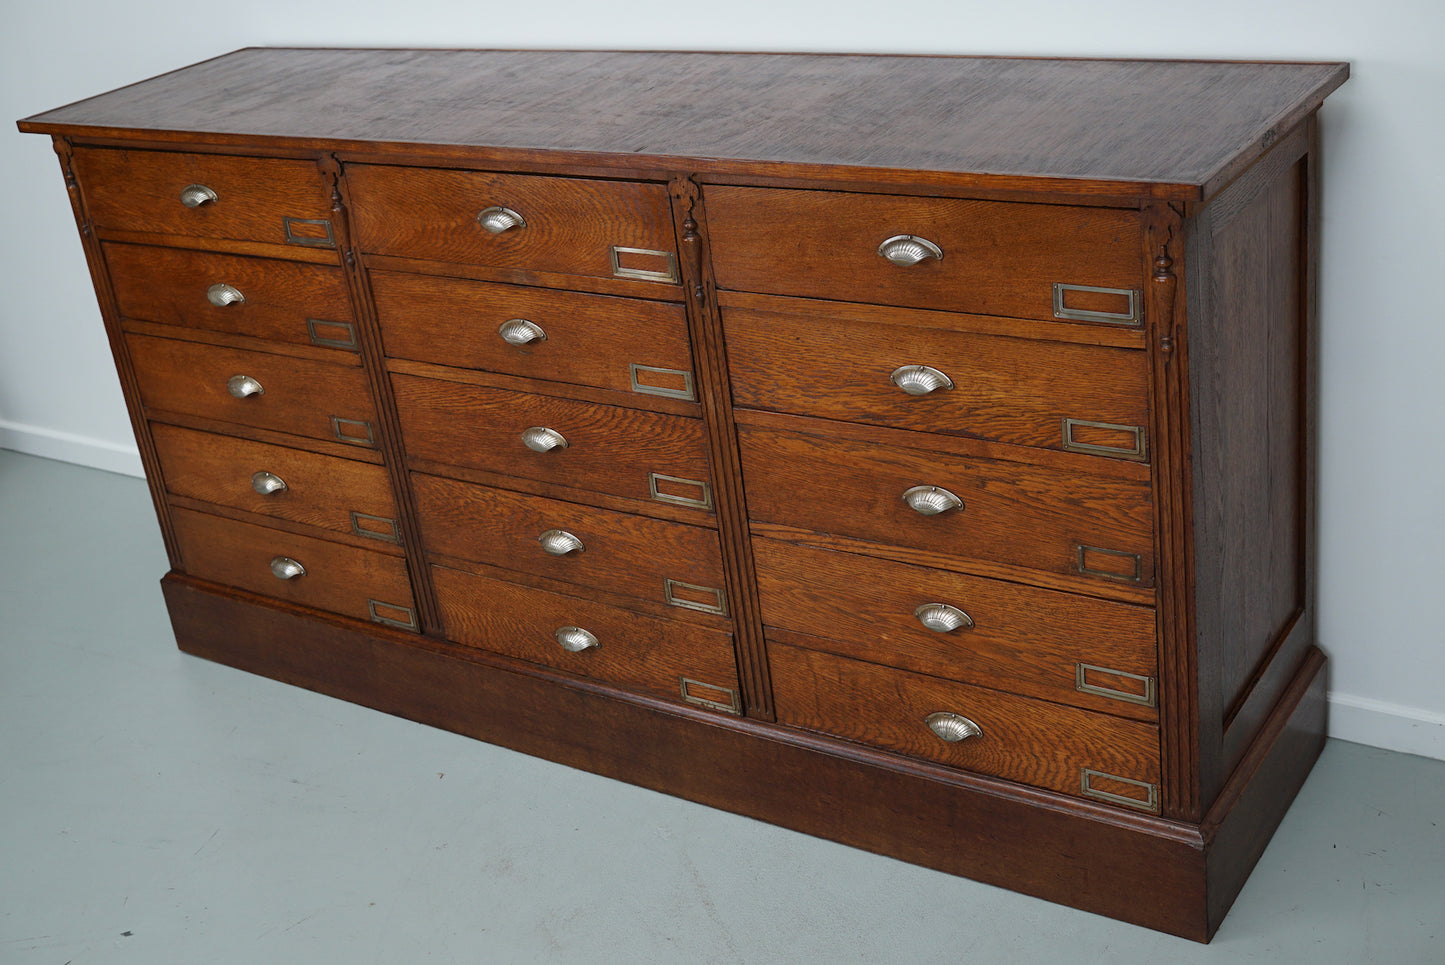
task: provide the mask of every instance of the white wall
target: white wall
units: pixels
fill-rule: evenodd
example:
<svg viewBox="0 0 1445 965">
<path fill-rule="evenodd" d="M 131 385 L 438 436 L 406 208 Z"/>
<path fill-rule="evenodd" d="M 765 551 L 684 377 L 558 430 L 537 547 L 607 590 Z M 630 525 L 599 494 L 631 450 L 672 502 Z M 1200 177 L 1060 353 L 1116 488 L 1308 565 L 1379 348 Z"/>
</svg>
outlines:
<svg viewBox="0 0 1445 965">
<path fill-rule="evenodd" d="M 8 121 L 239 47 L 265 44 L 586 47 L 818 50 L 1352 61 L 1354 77 L 1326 104 L 1322 255 L 1321 642 L 1333 658 L 1332 733 L 1347 739 L 1445 758 L 1445 627 L 1439 594 L 1445 591 L 1445 323 L 1442 315 L 1445 208 L 1439 165 L 1445 154 L 1445 71 L 1438 44 L 1445 31 L 1445 7 L 1436 0 L 1216 0 L 1187 10 L 1133 0 L 911 0 L 737 0 L 730 4 L 603 3 L 596 1 L 360 0 L 338 5 L 269 0 L 246 5 L 170 0 L 11 0 L 0 18 L 0 117 Z M 0 132 L 0 190 L 4 212 L 0 266 L 0 446 L 127 472 L 139 467 L 60 176 L 47 139 Z"/>
</svg>

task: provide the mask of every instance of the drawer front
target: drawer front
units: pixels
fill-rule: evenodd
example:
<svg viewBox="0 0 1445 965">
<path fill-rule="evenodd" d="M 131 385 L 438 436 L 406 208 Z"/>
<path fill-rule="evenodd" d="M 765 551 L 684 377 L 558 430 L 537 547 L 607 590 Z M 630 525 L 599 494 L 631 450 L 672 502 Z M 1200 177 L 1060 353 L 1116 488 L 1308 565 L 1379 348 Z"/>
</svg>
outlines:
<svg viewBox="0 0 1445 965">
<path fill-rule="evenodd" d="M 124 244 L 105 244 L 104 251 L 122 316 L 132 319 L 241 335 L 283 342 L 359 350 L 355 323 L 345 278 L 340 268 L 279 260 L 212 254 L 188 250 Z"/>
<path fill-rule="evenodd" d="M 1151 500 L 1148 481 L 995 460 L 966 457 L 740 426 L 742 459 L 748 486 L 748 511 L 752 519 L 968 559 L 1026 567 L 1078 578 L 1082 587 L 1106 578 L 1133 585 L 1152 585 L 1154 576 Z M 957 497 L 963 505 L 929 516 L 913 510 L 904 495 L 917 487 L 937 487 Z"/>
<path fill-rule="evenodd" d="M 1136 291 L 1143 275 L 1140 219 L 1135 210 L 722 186 L 708 186 L 706 200 L 714 270 L 718 287 L 736 290 L 950 310 L 979 314 L 1054 320 L 1055 284 Z M 1126 315 L 1114 321 L 1137 325 L 1139 297 L 1069 291 L 1064 305 Z M 880 245 L 899 236 L 919 237 L 935 245 L 942 255 L 900 267 L 879 253 Z"/>
<path fill-rule="evenodd" d="M 910 756 L 1047 789 L 1151 812 L 1158 811 L 1159 743 L 1156 726 L 929 677 L 770 642 L 769 655 L 778 721 Z M 934 714 L 955 715 L 972 722 L 981 733 L 951 741 L 940 738 L 927 722 Z M 949 721 L 937 721 L 937 726 L 948 728 Z"/>
<path fill-rule="evenodd" d="M 434 584 L 448 639 L 630 689 L 733 713 L 742 712 L 730 634 L 683 623 L 654 618 L 601 604 L 477 576 L 441 566 L 433 566 Z M 596 642 L 576 652 L 563 646 L 563 639 L 573 648 Z"/>
<path fill-rule="evenodd" d="M 666 188 L 659 184 L 594 180 L 424 168 L 358 165 L 347 168 L 347 180 L 354 204 L 354 226 L 363 249 L 374 254 L 511 269 L 606 277 L 635 278 L 642 282 L 678 283 L 674 232 Z M 656 277 L 637 274 L 651 271 Z"/>
<path fill-rule="evenodd" d="M 1151 608 L 764 539 L 753 540 L 763 622 L 769 627 L 808 635 L 806 647 L 916 672 L 1144 720 L 1157 720 L 1155 618 Z"/>
<path fill-rule="evenodd" d="M 138 380 L 142 401 L 150 411 L 168 411 L 372 448 L 377 444 L 375 413 L 363 371 L 356 367 L 132 334 L 126 338 Z M 248 392 L 254 387 L 242 381 L 232 382 L 238 376 L 260 385 L 261 391 L 239 397 L 232 393 Z"/>
<path fill-rule="evenodd" d="M 387 473 L 381 466 L 157 423 L 151 426 L 165 484 L 170 494 L 393 544 L 400 544 L 396 507 Z"/>
<path fill-rule="evenodd" d="M 718 538 L 714 530 L 505 491 L 427 475 L 412 474 L 423 540 L 429 553 L 493 565 L 672 606 L 725 616 L 728 612 Z"/>
<path fill-rule="evenodd" d="M 704 431 L 700 420 L 393 373 L 392 379 L 407 452 L 414 457 L 640 500 L 663 502 L 712 512 L 712 496 Z M 549 429 L 567 443 L 544 451 L 533 451 L 522 439 L 530 429 Z"/>
<path fill-rule="evenodd" d="M 648 395 L 697 400 L 684 308 L 677 304 L 392 272 L 376 271 L 370 278 L 388 356 Z"/>
<path fill-rule="evenodd" d="M 724 314 L 735 403 L 741 406 L 949 434 L 1029 446 L 1071 450 L 1136 460 L 1148 458 L 1146 440 L 1148 385 L 1147 356 L 1135 350 L 850 321 L 834 316 L 807 316 L 729 308 Z"/>
<path fill-rule="evenodd" d="M 351 617 L 416 630 L 417 626 L 406 562 L 400 557 L 212 516 L 173 507 L 172 517 L 185 571 L 193 576 Z M 287 561 L 298 564 L 304 572 L 282 579 Z"/>
<path fill-rule="evenodd" d="M 115 149 L 76 148 L 73 158 L 74 169 L 84 189 L 88 214 L 98 228 L 209 238 L 335 248 L 330 192 L 318 167 L 310 161 Z M 215 199 L 197 191 L 187 191 L 193 187 L 208 189 Z"/>
</svg>

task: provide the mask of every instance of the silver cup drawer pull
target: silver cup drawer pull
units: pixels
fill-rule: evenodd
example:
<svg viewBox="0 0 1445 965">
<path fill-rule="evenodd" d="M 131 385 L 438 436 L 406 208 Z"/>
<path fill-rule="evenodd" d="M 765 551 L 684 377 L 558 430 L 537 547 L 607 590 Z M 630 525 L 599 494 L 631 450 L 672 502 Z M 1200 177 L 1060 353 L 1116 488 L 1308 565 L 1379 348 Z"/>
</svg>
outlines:
<svg viewBox="0 0 1445 965">
<path fill-rule="evenodd" d="M 256 493 L 263 496 L 285 491 L 288 487 L 285 481 L 280 477 L 268 471 L 258 471 L 251 476 L 251 486 Z"/>
<path fill-rule="evenodd" d="M 537 539 L 546 553 L 553 556 L 560 557 L 570 554 L 584 552 L 586 548 L 582 540 L 573 534 L 562 529 L 553 529 L 543 532 Z"/>
<path fill-rule="evenodd" d="M 514 318 L 506 321 L 499 327 L 498 331 L 501 338 L 510 345 L 519 347 L 546 340 L 547 336 L 545 331 L 537 324 L 529 320 L 520 318 Z"/>
<path fill-rule="evenodd" d="M 513 229 L 525 228 L 527 223 L 521 214 L 509 208 L 500 206 L 493 206 L 482 210 L 477 216 L 477 221 L 483 229 L 492 234 L 500 234 Z"/>
<path fill-rule="evenodd" d="M 219 200 L 216 192 L 206 185 L 193 183 L 184 187 L 180 193 L 180 201 L 185 207 L 193 209 L 208 204 L 214 204 Z"/>
<path fill-rule="evenodd" d="M 243 293 L 232 285 L 223 283 L 217 283 L 209 286 L 206 292 L 206 299 L 215 307 L 222 308 L 236 304 L 244 304 L 246 299 Z"/>
<path fill-rule="evenodd" d="M 961 629 L 971 629 L 974 625 L 972 618 L 964 611 L 949 604 L 935 603 L 928 603 L 915 608 L 914 615 L 924 627 L 935 632 L 946 633 Z"/>
<path fill-rule="evenodd" d="M 559 645 L 566 651 L 575 653 L 597 648 L 600 644 L 598 638 L 587 630 L 574 626 L 565 626 L 555 630 L 555 636 Z"/>
<path fill-rule="evenodd" d="M 946 742 L 955 743 L 969 738 L 982 736 L 981 728 L 973 721 L 966 717 L 952 712 L 937 712 L 927 716 L 924 721 L 930 730 L 940 739 Z"/>
<path fill-rule="evenodd" d="M 305 575 L 307 571 L 303 565 L 294 559 L 283 556 L 277 556 L 271 560 L 270 567 L 272 574 L 277 578 L 284 581 L 292 580 Z"/>
<path fill-rule="evenodd" d="M 896 368 L 890 375 L 891 383 L 910 396 L 924 396 L 939 390 L 952 390 L 955 384 L 946 374 L 935 368 L 924 365 L 912 364 Z"/>
<path fill-rule="evenodd" d="M 227 382 L 227 390 L 234 398 L 241 399 L 264 394 L 264 388 L 261 383 L 251 376 L 240 374 L 230 376 Z"/>
<path fill-rule="evenodd" d="M 547 427 L 533 426 L 521 432 L 521 441 L 532 451 L 542 453 L 557 449 L 566 449 L 569 444 L 567 440 L 560 432 Z"/>
<path fill-rule="evenodd" d="M 937 486 L 921 485 L 910 488 L 902 494 L 903 501 L 913 510 L 924 516 L 933 516 L 952 510 L 957 510 L 963 508 L 963 502 L 958 496 L 946 489 Z"/>
<path fill-rule="evenodd" d="M 934 243 L 926 239 L 911 235 L 897 235 L 887 239 L 880 244 L 877 250 L 879 255 L 898 267 L 909 267 L 929 259 L 940 260 L 944 257 L 943 251 Z"/>
</svg>

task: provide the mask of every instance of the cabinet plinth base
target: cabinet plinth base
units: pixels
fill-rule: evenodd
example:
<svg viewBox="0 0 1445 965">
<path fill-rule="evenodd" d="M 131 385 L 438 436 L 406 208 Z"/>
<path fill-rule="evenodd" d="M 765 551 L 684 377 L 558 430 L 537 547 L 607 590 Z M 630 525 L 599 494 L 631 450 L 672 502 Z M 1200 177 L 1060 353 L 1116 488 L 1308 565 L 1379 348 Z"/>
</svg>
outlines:
<svg viewBox="0 0 1445 965">
<path fill-rule="evenodd" d="M 1132 814 L 880 754 L 778 727 L 611 692 L 584 682 L 571 685 L 413 634 L 297 609 L 173 574 L 161 581 L 180 648 L 187 653 L 525 753 L 859 848 L 1199 941 L 1210 939 L 1324 744 L 1324 656 L 1312 651 L 1214 811 L 1198 826 Z M 568 721 L 588 720 L 580 734 Z"/>
</svg>

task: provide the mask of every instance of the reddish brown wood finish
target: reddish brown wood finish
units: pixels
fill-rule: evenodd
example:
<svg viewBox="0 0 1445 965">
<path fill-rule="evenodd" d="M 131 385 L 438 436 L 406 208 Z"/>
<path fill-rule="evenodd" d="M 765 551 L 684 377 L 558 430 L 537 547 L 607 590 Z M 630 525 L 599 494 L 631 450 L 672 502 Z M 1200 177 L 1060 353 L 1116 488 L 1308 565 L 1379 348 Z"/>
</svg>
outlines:
<svg viewBox="0 0 1445 965">
<path fill-rule="evenodd" d="M 1052 320 L 1054 283 L 1133 290 L 1137 285 L 1138 212 L 1097 208 L 1031 205 L 717 186 L 708 191 L 710 229 L 715 244 L 714 268 L 720 288 Z M 927 258 L 909 267 L 899 267 L 879 255 L 880 243 L 899 235 L 924 237 L 942 250 L 943 258 Z"/>
<path fill-rule="evenodd" d="M 598 588 L 668 605 L 670 579 L 693 589 L 678 588 L 675 598 L 727 610 L 717 531 L 484 487 L 434 476 L 413 474 L 412 482 L 424 544 L 430 554 L 494 565 L 566 582 L 581 588 Z M 560 529 L 580 540 L 583 547 L 560 556 L 551 555 L 542 548 L 541 534 Z M 697 588 L 710 589 L 712 594 L 699 593 Z"/>
<path fill-rule="evenodd" d="M 289 520 L 366 540 L 400 544 L 397 511 L 387 473 L 378 465 L 157 423 L 150 427 L 169 494 L 283 520 Z M 253 485 L 253 476 L 265 472 L 279 477 L 286 487 L 263 495 Z"/>
<path fill-rule="evenodd" d="M 380 617 L 416 628 L 412 594 L 405 561 L 397 556 L 176 508 L 172 512 L 185 571 L 195 577 L 364 620 Z M 305 574 L 288 579 L 278 578 L 272 571 L 272 561 L 285 557 L 302 565 Z"/>
<path fill-rule="evenodd" d="M 1155 726 L 1075 709 L 770 642 L 769 650 L 778 715 L 781 722 L 983 774 L 998 776 L 1070 794 L 1081 794 L 1083 768 L 1151 785 L 1158 785 L 1158 733 Z M 938 738 L 925 722 L 934 713 L 959 714 L 976 723 L 982 734 L 951 742 Z M 1139 810 L 1154 811 L 1153 794 L 1145 793 Z"/>
<path fill-rule="evenodd" d="M 1078 689 L 1078 666 L 1102 667 L 1144 678 L 1149 682 L 1090 672 L 1084 681 L 1141 699 L 1153 689 L 1156 657 L 1153 609 L 1022 585 L 757 538 L 753 544 L 764 621 L 773 637 L 789 644 L 1147 721 L 1158 719 L 1154 702 L 1133 702 Z M 965 611 L 973 625 L 946 632 L 927 629 L 914 614 L 918 607 L 939 602 Z"/>
<path fill-rule="evenodd" d="M 559 595 L 434 565 L 433 573 L 448 638 L 545 666 L 673 700 L 704 695 L 703 699 L 713 699 L 712 691 L 726 691 L 728 712 L 739 713 L 735 663 L 728 633 L 659 619 L 578 597 Z M 562 648 L 555 633 L 570 626 L 584 629 L 597 639 L 596 645 L 575 653 Z"/>
<path fill-rule="evenodd" d="M 1137 351 L 958 333 L 850 320 L 835 314 L 802 315 L 729 310 L 724 312 L 736 404 L 824 418 L 858 421 L 1037 447 L 1065 448 L 1065 419 L 1129 427 L 1138 433 L 1113 429 L 1100 443 L 1121 450 L 1119 458 L 1147 459 L 1147 358 Z M 900 367 L 922 365 L 935 368 L 953 383 L 918 397 L 906 393 L 890 378 Z M 1074 443 L 1084 440 L 1089 427 L 1073 427 L 1069 438 Z"/>
<path fill-rule="evenodd" d="M 361 165 L 347 166 L 347 178 L 355 210 L 354 223 L 360 245 L 366 253 L 605 277 L 616 277 L 609 250 L 614 246 L 668 253 L 676 263 L 666 191 L 663 186 L 604 181 L 516 176 L 474 172 Z M 524 218 L 525 224 L 492 234 L 478 222 L 480 212 L 501 206 Z M 650 270 L 668 270 L 666 258 L 641 262 Z M 644 288 L 659 282 L 639 281 Z"/>
<path fill-rule="evenodd" d="M 744 471 L 749 483 L 749 508 L 753 519 L 939 552 L 947 555 L 1037 569 L 1069 577 L 1083 593 L 1100 580 L 1146 586 L 1154 583 L 1152 508 L 1147 485 L 1097 474 L 1048 472 L 1026 463 L 971 459 L 744 426 L 741 437 Z M 904 493 L 918 486 L 941 487 L 958 497 L 964 506 L 932 516 L 919 515 L 903 499 Z M 1081 572 L 1080 546 L 1128 554 L 1127 575 L 1118 579 Z"/>
<path fill-rule="evenodd" d="M 388 356 L 479 369 L 542 380 L 590 386 L 635 394 L 637 407 L 651 408 L 658 396 L 636 391 L 633 384 L 679 391 L 691 387 L 692 361 L 682 305 L 375 270 L 370 277 Z M 511 345 L 500 336 L 499 329 L 514 318 L 530 321 L 541 329 L 544 337 L 525 345 Z M 630 368 L 634 365 L 670 370 L 672 374 L 643 371 L 638 378 Z"/>
<path fill-rule="evenodd" d="M 282 244 L 296 243 L 288 235 L 287 218 L 323 223 L 294 225 L 295 238 L 305 247 L 336 247 L 325 240 L 330 236 L 330 197 L 316 165 L 300 160 L 272 160 L 204 154 L 82 148 L 75 152 L 76 175 L 86 184 L 88 212 L 97 228 L 141 231 L 199 238 L 218 238 Z M 182 191 L 193 184 L 210 188 L 218 198 L 190 208 L 180 201 Z"/>
<path fill-rule="evenodd" d="M 662 484 L 686 498 L 710 501 L 711 488 L 703 426 L 701 421 L 435 380 L 394 374 L 392 382 L 409 455 L 528 478 L 558 482 L 640 500 L 651 500 L 649 478 L 652 472 L 691 481 L 697 485 Z M 546 452 L 531 451 L 521 440 L 521 433 L 531 427 L 550 428 L 561 433 L 569 445 Z M 711 511 L 697 506 L 699 515 Z"/>
<path fill-rule="evenodd" d="M 1320 104 L 1348 77 L 1348 65 L 1084 60 L 680 52 L 248 49 L 25 120 L 22 130 L 100 136 L 143 135 L 161 143 L 194 141 L 198 131 L 209 144 L 365 151 L 368 156 L 445 159 L 503 169 L 609 170 L 624 178 L 662 166 L 736 178 L 846 181 L 1127 198 L 1197 199 L 1211 195 Z"/>
<path fill-rule="evenodd" d="M 366 447 L 375 446 L 375 413 L 365 374 L 358 367 L 307 361 L 266 353 L 241 351 L 176 340 L 134 335 L 126 337 L 137 372 L 142 400 L 150 413 L 175 412 Z M 228 390 L 229 379 L 238 375 L 253 377 L 265 391 L 239 399 Z"/>
<path fill-rule="evenodd" d="M 102 246 L 116 289 L 121 314 L 127 319 L 349 351 L 359 350 L 348 288 L 340 268 L 264 259 L 229 256 L 151 246 L 107 244 Z M 219 283 L 234 287 L 245 300 L 218 307 L 208 299 L 208 290 Z M 179 330 L 172 335 L 186 337 Z"/>
<path fill-rule="evenodd" d="M 607 52 L 246 50 L 21 123 L 54 136 L 173 565 L 164 587 L 182 649 L 559 760 L 922 864 L 1207 941 L 1317 755 L 1323 736 L 1324 657 L 1314 646 L 1314 293 L 1319 103 L 1347 74 L 1346 66 Z M 955 388 L 911 399 L 887 381 L 908 363 L 943 369 Z M 928 237 L 944 256 L 900 269 L 877 254 L 890 234 Z M 985 736 L 943 744 L 922 721 L 944 707 L 977 718 Z M 963 509 L 924 518 L 900 501 L 911 485 L 946 485 Z M 912 611 L 935 598 L 971 613 L 972 629 L 924 631 Z M 575 528 L 588 548 L 574 559 L 539 553 L 541 528 Z M 538 314 L 549 340 L 518 348 L 499 339 L 499 324 Z M 596 627 L 602 647 L 574 654 L 557 645 L 559 625 Z M 569 447 L 535 454 L 519 438 L 530 425 L 561 430 Z M 489 234 L 476 215 L 492 204 L 516 209 L 528 224 Z M 281 498 L 249 491 L 249 466 L 291 477 Z M 656 585 L 671 578 L 684 603 L 727 601 L 728 615 L 668 606 Z M 245 291 L 245 305 L 214 309 L 200 299 L 216 280 Z M 266 394 L 236 400 L 225 389 L 231 374 L 257 377 Z M 308 573 L 282 583 L 269 568 L 278 553 L 302 560 Z M 1138 312 L 1110 320 L 1066 317 L 1068 309 Z M 205 183 L 217 198 L 188 208 L 179 195 Z M 650 377 L 688 398 L 634 391 Z"/>
</svg>

